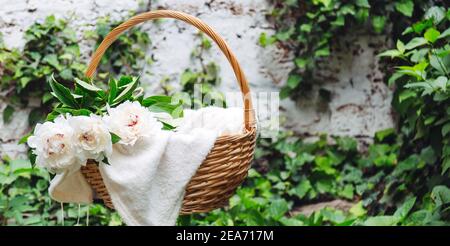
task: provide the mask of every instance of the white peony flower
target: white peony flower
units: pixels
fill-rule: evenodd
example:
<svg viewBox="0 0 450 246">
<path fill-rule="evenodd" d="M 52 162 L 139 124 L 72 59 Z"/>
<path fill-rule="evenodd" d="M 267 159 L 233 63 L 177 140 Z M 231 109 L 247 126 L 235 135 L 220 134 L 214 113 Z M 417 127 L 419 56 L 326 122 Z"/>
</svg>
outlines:
<svg viewBox="0 0 450 246">
<path fill-rule="evenodd" d="M 36 165 L 47 169 L 51 172 L 58 173 L 66 169 L 79 167 L 76 157 L 76 150 L 73 144 L 73 130 L 64 116 L 59 116 L 52 122 L 46 122 L 42 124 L 37 124 L 34 131 L 34 135 L 29 137 L 27 142 L 30 147 L 33 148 L 33 152 L 36 156 Z"/>
<path fill-rule="evenodd" d="M 158 122 L 151 112 L 146 108 L 140 105 L 137 101 L 133 102 L 127 101 L 114 108 L 108 108 L 108 115 L 104 117 L 104 119 L 110 131 L 119 136 L 122 139 L 117 143 L 131 146 L 135 144 L 137 140 L 145 136 L 149 136 L 156 131 L 160 131 L 162 128 L 162 123 Z"/>
<path fill-rule="evenodd" d="M 68 118 L 69 123 L 74 130 L 73 139 L 74 144 L 75 144 L 78 156 L 78 159 L 81 165 L 85 165 L 88 159 L 93 159 L 97 161 L 101 161 L 105 157 L 109 157 L 112 152 L 112 147 L 111 136 L 106 125 L 100 117 L 92 114 L 90 117 L 86 116 L 76 116 Z"/>
</svg>

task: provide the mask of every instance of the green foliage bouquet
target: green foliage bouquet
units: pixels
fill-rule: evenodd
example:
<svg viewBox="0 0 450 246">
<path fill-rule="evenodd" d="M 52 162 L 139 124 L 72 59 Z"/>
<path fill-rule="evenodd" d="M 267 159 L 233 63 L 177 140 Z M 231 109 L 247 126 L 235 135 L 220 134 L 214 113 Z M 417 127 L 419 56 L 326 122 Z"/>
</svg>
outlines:
<svg viewBox="0 0 450 246">
<path fill-rule="evenodd" d="M 171 96 L 152 96 L 145 98 L 143 94 L 143 90 L 139 85 L 139 77 L 122 76 L 119 80 L 111 79 L 106 91 L 91 82 L 86 82 L 77 78 L 75 80 L 75 87 L 71 89 L 58 82 L 52 77 L 49 83 L 52 90 L 51 94 L 60 101 L 47 116 L 46 122 L 36 125 L 33 135 L 25 138 L 32 150 L 31 157 L 32 163 L 45 168 L 51 172 L 58 173 L 68 170 L 76 169 L 86 164 L 87 160 L 94 160 L 99 163 L 108 164 L 108 158 L 112 152 L 112 144 L 118 144 L 128 146 L 132 146 L 141 138 L 162 130 L 171 130 L 175 128 L 168 121 L 174 118 L 182 116 L 182 110 L 181 103 L 172 103 Z"/>
</svg>

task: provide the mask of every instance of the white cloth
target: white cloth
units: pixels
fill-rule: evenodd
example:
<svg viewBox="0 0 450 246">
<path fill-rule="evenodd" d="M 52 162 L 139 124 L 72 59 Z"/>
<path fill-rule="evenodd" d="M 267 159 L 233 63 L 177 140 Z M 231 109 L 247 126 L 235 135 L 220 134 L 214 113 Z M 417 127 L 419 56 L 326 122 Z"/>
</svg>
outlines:
<svg viewBox="0 0 450 246">
<path fill-rule="evenodd" d="M 207 107 L 197 110 L 185 110 L 184 115 L 176 131 L 161 131 L 150 137 L 143 138 L 132 147 L 114 146 L 113 153 L 109 160 L 110 165 L 100 165 L 100 170 L 106 187 L 111 197 L 114 207 L 127 225 L 174 225 L 181 208 L 186 186 L 213 146 L 217 136 L 225 134 L 240 133 L 243 129 L 243 114 L 241 108 L 227 108 Z M 92 201 L 92 191 L 79 170 L 74 172 L 59 174 L 51 181 L 50 194 L 53 199 L 62 202 L 88 203 Z"/>
</svg>

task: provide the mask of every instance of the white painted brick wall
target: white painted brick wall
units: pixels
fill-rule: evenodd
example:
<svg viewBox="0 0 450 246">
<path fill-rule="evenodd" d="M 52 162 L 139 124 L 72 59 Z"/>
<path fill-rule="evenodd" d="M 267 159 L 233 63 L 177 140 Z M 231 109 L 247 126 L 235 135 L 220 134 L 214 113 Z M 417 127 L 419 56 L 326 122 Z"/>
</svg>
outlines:
<svg viewBox="0 0 450 246">
<path fill-rule="evenodd" d="M 196 15 L 217 30 L 227 41 L 239 60 L 254 92 L 279 91 L 293 66 L 290 53 L 275 45 L 263 48 L 258 45 L 258 39 L 261 32 L 273 34 L 274 30 L 265 18 L 269 5 L 266 0 L 192 0 L 188 1 L 174 0 L 160 0 L 150 5 L 147 1 L 124 0 L 118 1 L 96 0 L 50 0 L 46 1 L 30 0 L 0 0 L 0 30 L 7 45 L 11 47 L 23 47 L 23 31 L 33 23 L 51 14 L 70 19 L 70 25 L 76 29 L 86 58 L 88 58 L 92 43 L 81 40 L 85 30 L 93 29 L 99 17 L 109 15 L 114 19 L 122 19 L 129 15 L 130 11 L 161 8 L 179 10 Z M 359 36 L 347 38 L 351 44 L 350 49 L 343 49 L 319 74 L 332 75 L 336 80 L 323 79 L 322 86 L 332 92 L 332 99 L 327 108 L 319 110 L 315 91 L 311 97 L 297 102 L 286 100 L 281 102 L 282 116 L 288 118 L 283 126 L 303 133 L 315 134 L 325 132 L 336 135 L 346 135 L 370 138 L 376 130 L 394 126 L 390 105 L 391 91 L 381 82 L 374 82 L 381 78 L 373 48 L 369 48 L 369 43 L 383 43 L 381 38 Z M 147 52 L 154 57 L 155 63 L 145 68 L 145 74 L 151 74 L 143 79 L 149 91 L 158 90 L 159 82 L 165 77 L 169 77 L 174 85 L 178 83 L 179 75 L 184 69 L 192 66 L 190 55 L 193 48 L 199 41 L 195 39 L 196 29 L 178 21 L 167 20 L 157 24 L 153 23 L 143 24 L 153 40 Z M 14 156 L 24 152 L 25 148 L 16 144 L 18 138 L 26 131 L 26 117 L 28 109 L 18 110 L 12 123 L 5 126 L 0 119 L 0 155 L 7 154 Z M 237 85 L 230 67 L 218 48 L 213 48 L 207 58 L 208 61 L 213 61 L 219 64 L 222 83 L 220 88 L 224 91 L 237 90 Z M 5 106 L 0 101 L 0 113 Z"/>
</svg>

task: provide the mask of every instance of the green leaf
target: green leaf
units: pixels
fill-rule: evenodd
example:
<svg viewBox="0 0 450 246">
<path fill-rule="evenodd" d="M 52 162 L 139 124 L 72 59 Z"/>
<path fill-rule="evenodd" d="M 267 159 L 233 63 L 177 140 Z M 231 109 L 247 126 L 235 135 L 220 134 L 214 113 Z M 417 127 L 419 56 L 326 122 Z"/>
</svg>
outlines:
<svg viewBox="0 0 450 246">
<path fill-rule="evenodd" d="M 380 33 L 384 30 L 386 19 L 386 17 L 384 16 L 373 16 L 372 19 L 372 25 L 376 33 Z"/>
<path fill-rule="evenodd" d="M 172 97 L 170 96 L 151 96 L 142 100 L 141 105 L 145 107 L 148 107 L 154 104 L 159 103 L 171 104 L 172 102 Z"/>
<path fill-rule="evenodd" d="M 405 49 L 408 50 L 410 50 L 423 45 L 427 44 L 427 40 L 425 38 L 419 37 L 415 37 L 405 45 Z"/>
<path fill-rule="evenodd" d="M 441 175 L 444 175 L 446 171 L 450 168 L 450 157 L 448 157 L 444 159 L 442 164 L 442 168 Z"/>
<path fill-rule="evenodd" d="M 7 124 L 11 122 L 13 114 L 15 110 L 13 107 L 8 104 L 3 111 L 3 122 Z"/>
<path fill-rule="evenodd" d="M 442 127 L 441 132 L 443 137 L 445 137 L 450 131 L 450 122 L 448 123 L 447 123 Z"/>
<path fill-rule="evenodd" d="M 437 40 L 440 35 L 440 32 L 438 31 L 434 28 L 430 28 L 425 32 L 424 37 L 425 39 L 430 42 L 433 43 Z"/>
<path fill-rule="evenodd" d="M 315 57 L 320 57 L 329 56 L 330 54 L 330 50 L 328 46 L 321 48 L 315 51 L 314 54 Z"/>
<path fill-rule="evenodd" d="M 112 143 L 114 144 L 120 141 L 121 139 L 119 136 L 111 132 L 110 131 L 111 139 Z"/>
<path fill-rule="evenodd" d="M 394 214 L 394 217 L 398 218 L 399 223 L 400 222 L 404 220 L 407 216 L 413 207 L 416 201 L 416 197 L 412 197 L 408 199 L 402 204 L 402 206 L 397 209 Z"/>
<path fill-rule="evenodd" d="M 172 130 L 176 128 L 176 127 L 173 126 L 168 123 L 161 121 L 159 121 L 163 124 L 163 128 L 161 129 L 166 130 Z"/>
<path fill-rule="evenodd" d="M 49 81 L 50 86 L 53 92 L 53 95 L 62 103 L 68 106 L 73 108 L 77 108 L 78 106 L 71 92 L 68 88 L 57 82 L 52 74 L 51 78 Z"/>
<path fill-rule="evenodd" d="M 288 204 L 287 203 L 284 199 L 275 199 L 277 200 L 272 201 L 268 209 L 269 214 L 273 219 L 278 220 L 283 217 L 286 212 L 288 212 L 289 208 Z"/>
<path fill-rule="evenodd" d="M 11 172 L 15 173 L 20 172 L 20 170 L 26 169 L 30 169 L 31 168 L 31 164 L 29 160 L 23 159 L 14 159 L 16 160 L 11 160 L 10 163 Z"/>
<path fill-rule="evenodd" d="M 53 54 L 49 54 L 44 57 L 43 61 L 48 63 L 50 65 L 54 67 L 59 71 L 63 69 L 62 68 L 58 60 L 57 55 Z"/>
<path fill-rule="evenodd" d="M 71 80 L 73 79 L 73 75 L 72 70 L 67 68 L 68 69 L 63 69 L 59 74 L 60 77 L 65 80 Z"/>
<path fill-rule="evenodd" d="M 416 169 L 420 169 L 421 166 L 424 166 L 425 162 L 419 159 L 419 156 L 415 154 L 414 154 L 412 155 L 411 155 L 406 159 L 402 161 L 397 165 L 392 173 L 393 176 L 398 176 L 408 171 Z"/>
<path fill-rule="evenodd" d="M 57 108 L 53 110 L 61 114 L 66 114 L 68 113 L 74 116 L 89 116 L 93 113 L 90 110 L 86 109 L 79 109 L 61 108 Z"/>
<path fill-rule="evenodd" d="M 416 98 L 417 97 L 417 93 L 415 91 L 406 89 L 404 90 L 402 90 L 399 95 L 399 102 L 401 103 L 408 99 L 412 98 Z"/>
<path fill-rule="evenodd" d="M 109 89 L 108 98 L 108 102 L 110 105 L 113 104 L 114 101 L 117 95 L 117 90 L 118 90 L 117 86 L 117 82 L 116 80 L 111 78 L 109 81 Z"/>
<path fill-rule="evenodd" d="M 29 77 L 23 77 L 21 78 L 20 79 L 20 84 L 22 88 L 25 88 L 32 79 Z"/>
<path fill-rule="evenodd" d="M 118 82 L 118 87 L 123 87 L 135 81 L 137 79 L 130 76 L 121 76 Z"/>
<path fill-rule="evenodd" d="M 398 50 L 389 50 L 385 51 L 377 55 L 379 57 L 390 57 L 391 59 L 396 57 L 400 57 L 402 54 L 403 53 Z"/>
<path fill-rule="evenodd" d="M 413 24 L 412 27 L 412 29 L 415 33 L 420 34 L 426 29 L 433 26 L 433 20 L 429 19 L 431 20 L 423 20 Z M 406 29 L 404 33 L 407 34 L 406 31 Z"/>
<path fill-rule="evenodd" d="M 437 25 L 444 19 L 446 15 L 445 10 L 443 7 L 437 6 L 433 6 L 427 10 L 424 16 L 425 19 L 429 19 L 433 20 L 434 24 Z"/>
<path fill-rule="evenodd" d="M 291 94 L 292 90 L 292 89 L 287 86 L 283 87 L 280 91 L 280 98 L 283 99 L 289 98 Z"/>
<path fill-rule="evenodd" d="M 307 64 L 307 59 L 301 58 L 296 58 L 295 61 L 296 66 L 299 68 L 305 68 Z"/>
<path fill-rule="evenodd" d="M 376 136 L 377 141 L 381 142 L 382 141 L 388 137 L 394 135 L 395 133 L 395 129 L 391 128 L 386 128 L 388 129 L 381 130 L 375 133 L 375 138 Z"/>
<path fill-rule="evenodd" d="M 448 187 L 441 185 L 434 187 L 431 193 L 431 198 L 433 199 L 437 206 L 445 205 L 446 204 L 450 203 L 450 190 Z"/>
<path fill-rule="evenodd" d="M 301 198 L 305 197 L 305 196 L 312 187 L 310 181 L 307 179 L 302 179 L 302 181 L 297 185 L 293 191 L 296 193 L 294 193 L 298 198 L 302 199 Z"/>
<path fill-rule="evenodd" d="M 356 3 L 355 4 L 360 7 L 370 8 L 370 4 L 369 4 L 368 0 L 356 0 Z"/>
<path fill-rule="evenodd" d="M 397 217 L 393 216 L 374 216 L 376 217 L 371 217 L 367 219 L 364 223 L 365 226 L 391 226 L 395 225 L 399 222 Z"/>
<path fill-rule="evenodd" d="M 123 101 L 128 100 L 131 96 L 133 92 L 137 87 L 139 83 L 139 79 L 134 77 L 132 82 L 127 84 L 126 86 L 114 100 L 112 105 L 115 105 Z M 120 81 L 119 84 L 120 86 Z"/>
<path fill-rule="evenodd" d="M 435 55 L 430 55 L 432 56 L 429 56 L 430 61 L 430 65 L 435 69 L 441 73 L 442 75 L 446 74 L 445 66 L 443 61 L 439 57 Z"/>
<path fill-rule="evenodd" d="M 367 214 L 367 212 L 364 208 L 363 203 L 364 202 L 360 201 L 359 202 L 350 208 L 349 212 L 352 214 L 357 217 L 360 217 Z"/>
<path fill-rule="evenodd" d="M 19 140 L 18 144 L 23 144 L 27 143 L 28 139 L 33 133 L 34 132 L 29 132 L 29 133 L 25 135 Z"/>
<path fill-rule="evenodd" d="M 288 87 L 292 88 L 293 89 L 297 87 L 301 80 L 301 77 L 299 75 L 295 74 L 291 74 L 288 79 L 287 83 Z"/>
<path fill-rule="evenodd" d="M 336 140 L 338 145 L 340 149 L 347 152 L 356 151 L 357 149 L 357 142 L 354 138 L 348 137 L 341 137 Z"/>
<path fill-rule="evenodd" d="M 315 170 L 323 171 L 324 172 L 329 175 L 333 175 L 336 174 L 337 170 L 336 169 L 332 167 L 332 159 L 324 156 L 317 156 L 315 159 L 315 163 L 316 167 Z"/>
<path fill-rule="evenodd" d="M 294 34 L 295 30 L 294 26 L 276 33 L 275 36 L 276 39 L 280 41 L 286 41 Z"/>
<path fill-rule="evenodd" d="M 181 117 L 183 113 L 183 109 L 181 103 L 179 104 L 175 104 L 159 103 L 155 103 L 148 107 L 150 111 L 155 112 L 164 112 L 168 113 L 174 117 Z"/>
<path fill-rule="evenodd" d="M 439 88 L 444 92 L 446 92 L 447 84 L 448 80 L 447 77 L 443 76 L 440 76 L 434 80 L 433 83 L 432 83 L 435 88 Z"/>
<path fill-rule="evenodd" d="M 432 147 L 430 146 L 427 147 L 422 149 L 420 154 L 420 158 L 424 161 L 429 164 L 433 164 L 436 160 L 437 159 L 436 154 Z"/>
<path fill-rule="evenodd" d="M 99 88 L 92 84 L 90 84 L 77 78 L 75 78 L 75 82 L 80 86 L 85 89 L 89 91 L 96 92 L 101 91 L 103 90 Z"/>
<path fill-rule="evenodd" d="M 310 24 L 301 24 L 299 30 L 300 28 L 300 31 L 308 33 L 310 33 L 312 29 L 312 25 Z"/>
<path fill-rule="evenodd" d="M 102 162 L 103 164 L 110 165 L 108 158 L 106 156 L 102 159 L 101 163 Z"/>
<path fill-rule="evenodd" d="M 353 199 L 354 193 L 354 189 L 353 185 L 348 184 L 346 185 L 345 185 L 344 189 L 340 192 L 341 193 L 339 194 L 345 198 L 350 199 L 350 200 Z"/>
<path fill-rule="evenodd" d="M 267 34 L 264 32 L 263 31 L 260 35 L 259 39 L 259 43 L 262 47 L 266 47 L 267 45 Z"/>
<path fill-rule="evenodd" d="M 402 1 L 398 1 L 395 3 L 395 7 L 397 11 L 408 17 L 412 17 L 413 12 L 414 8 L 414 4 L 412 0 L 400 0 Z"/>
<path fill-rule="evenodd" d="M 399 39 L 398 38 L 396 45 L 398 51 L 402 54 L 405 52 L 405 46 L 403 42 Z"/>
<path fill-rule="evenodd" d="M 446 37 L 450 36 L 450 28 L 447 29 L 439 35 L 438 39 L 446 38 Z"/>
</svg>

